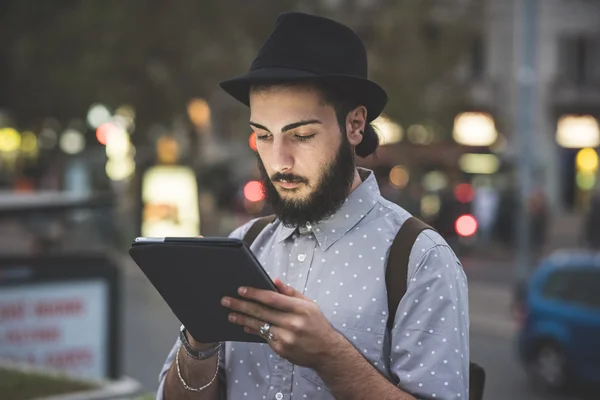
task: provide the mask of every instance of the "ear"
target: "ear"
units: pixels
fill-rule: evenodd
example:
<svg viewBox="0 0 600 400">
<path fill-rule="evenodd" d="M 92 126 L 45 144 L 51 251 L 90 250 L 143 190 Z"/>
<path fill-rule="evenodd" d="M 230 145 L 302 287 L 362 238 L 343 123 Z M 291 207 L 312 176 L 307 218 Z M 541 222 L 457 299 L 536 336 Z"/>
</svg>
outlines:
<svg viewBox="0 0 600 400">
<path fill-rule="evenodd" d="M 350 144 L 354 147 L 358 145 L 363 139 L 362 131 L 363 131 L 366 125 L 367 111 L 364 106 L 359 106 L 348 113 L 346 120 L 346 131 L 348 140 Z"/>
</svg>

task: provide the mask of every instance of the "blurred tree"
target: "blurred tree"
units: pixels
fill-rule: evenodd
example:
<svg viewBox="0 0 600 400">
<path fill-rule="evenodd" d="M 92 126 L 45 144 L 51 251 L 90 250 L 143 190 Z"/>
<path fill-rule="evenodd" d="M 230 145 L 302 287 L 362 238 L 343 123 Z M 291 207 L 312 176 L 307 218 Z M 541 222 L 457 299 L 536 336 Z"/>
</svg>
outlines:
<svg viewBox="0 0 600 400">
<path fill-rule="evenodd" d="M 52 1 L 20 0 L 4 0 L 0 6 L 0 107 L 12 111 L 21 126 L 27 127 L 50 115 L 65 123 L 72 118 L 84 118 L 91 103 L 102 102 L 114 108 L 124 103 L 133 104 L 137 113 L 137 126 L 142 129 L 155 122 L 170 124 L 174 116 L 182 114 L 189 99 L 196 96 L 209 98 L 219 91 L 217 81 L 242 73 L 247 69 L 259 46 L 271 30 L 278 13 L 293 9 L 324 14 L 343 20 L 359 31 L 370 50 L 372 76 L 388 90 L 391 100 L 387 113 L 405 125 L 440 118 L 444 111 L 453 110 L 462 98 L 456 87 L 449 86 L 447 78 L 467 51 L 468 35 L 472 34 L 473 8 L 458 7 L 465 1 L 453 1 L 449 11 L 436 12 L 437 2 L 433 0 L 316 1 L 286 0 L 180 0 L 172 2 L 153 0 L 56 0 Z"/>
</svg>

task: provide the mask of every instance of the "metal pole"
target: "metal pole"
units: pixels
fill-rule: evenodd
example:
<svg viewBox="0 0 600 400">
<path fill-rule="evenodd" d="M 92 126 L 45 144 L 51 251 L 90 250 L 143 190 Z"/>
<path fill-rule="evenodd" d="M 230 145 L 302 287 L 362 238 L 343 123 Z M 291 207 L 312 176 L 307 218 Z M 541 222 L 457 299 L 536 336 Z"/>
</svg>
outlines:
<svg viewBox="0 0 600 400">
<path fill-rule="evenodd" d="M 531 216 L 528 209 L 528 201 L 534 182 L 533 174 L 534 154 L 535 117 L 538 111 L 537 78 L 537 70 L 538 10 L 538 0 L 517 0 L 520 8 L 519 18 L 516 22 L 521 24 L 516 43 L 519 50 L 517 75 L 516 130 L 520 150 L 518 159 L 519 203 L 519 210 L 516 228 L 517 250 L 516 269 L 515 273 L 517 284 L 522 283 L 528 278 L 532 263 L 531 250 Z"/>
</svg>

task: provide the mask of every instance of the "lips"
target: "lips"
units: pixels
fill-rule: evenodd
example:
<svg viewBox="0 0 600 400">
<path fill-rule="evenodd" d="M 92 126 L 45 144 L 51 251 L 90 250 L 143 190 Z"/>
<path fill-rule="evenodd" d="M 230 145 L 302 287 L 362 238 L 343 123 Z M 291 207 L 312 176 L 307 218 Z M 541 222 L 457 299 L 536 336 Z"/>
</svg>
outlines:
<svg viewBox="0 0 600 400">
<path fill-rule="evenodd" d="M 293 189 L 297 187 L 302 183 L 298 182 L 293 182 L 282 180 L 280 180 L 276 182 L 278 185 L 286 189 Z"/>
</svg>

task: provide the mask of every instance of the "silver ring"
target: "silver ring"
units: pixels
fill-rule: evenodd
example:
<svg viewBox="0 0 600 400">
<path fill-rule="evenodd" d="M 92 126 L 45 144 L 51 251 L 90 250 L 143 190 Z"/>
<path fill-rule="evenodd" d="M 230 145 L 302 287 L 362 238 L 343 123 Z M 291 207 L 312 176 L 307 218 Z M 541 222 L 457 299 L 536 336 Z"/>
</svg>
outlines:
<svg viewBox="0 0 600 400">
<path fill-rule="evenodd" d="M 273 334 L 270 332 L 271 326 L 272 325 L 267 322 L 265 322 L 260 328 L 259 332 L 262 337 L 268 340 L 273 340 L 274 338 Z"/>
</svg>

